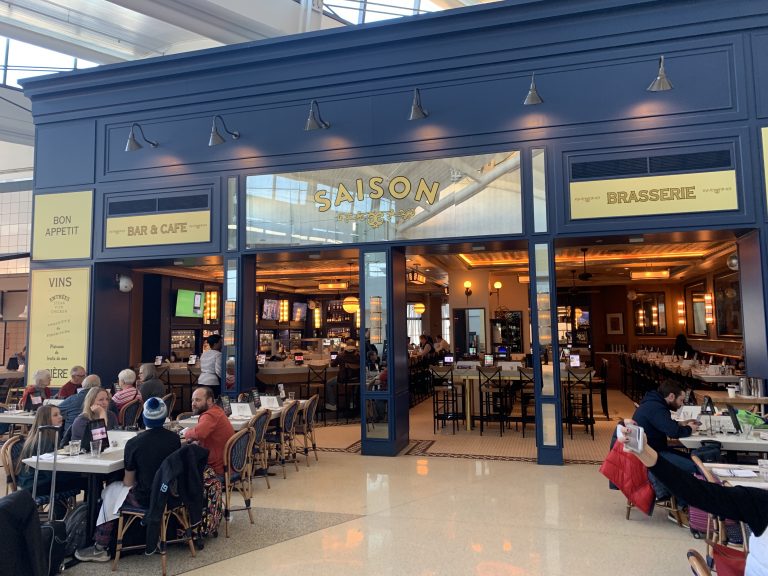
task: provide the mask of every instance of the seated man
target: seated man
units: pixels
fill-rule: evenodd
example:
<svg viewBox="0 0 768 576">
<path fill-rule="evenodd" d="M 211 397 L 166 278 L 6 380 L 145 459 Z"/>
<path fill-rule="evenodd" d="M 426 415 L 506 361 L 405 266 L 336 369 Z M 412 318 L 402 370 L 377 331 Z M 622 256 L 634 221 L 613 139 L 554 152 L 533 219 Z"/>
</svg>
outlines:
<svg viewBox="0 0 768 576">
<path fill-rule="evenodd" d="M 162 427 L 168 414 L 166 404 L 157 398 L 150 398 L 144 403 L 143 418 L 146 431 L 129 440 L 126 444 L 124 453 L 125 471 L 123 481 L 110 484 L 102 494 L 103 501 L 93 545 L 75 552 L 75 557 L 81 561 L 106 562 L 110 560 L 109 547 L 117 525 L 117 516 L 110 512 L 125 502 L 133 506 L 148 507 L 150 503 L 151 491 L 155 474 L 162 464 L 165 458 L 180 448 L 181 444 L 177 434 Z"/>
<path fill-rule="evenodd" d="M 83 379 L 81 388 L 73 395 L 65 399 L 59 406 L 61 414 L 64 419 L 63 425 L 63 429 L 65 433 L 73 423 L 78 416 L 82 413 L 85 396 L 90 388 L 101 387 L 101 382 L 99 376 L 92 374 L 87 376 Z"/>
<path fill-rule="evenodd" d="M 208 464 L 218 476 L 224 475 L 224 448 L 227 441 L 235 432 L 223 409 L 214 402 L 213 390 L 206 386 L 202 386 L 195 389 L 192 395 L 192 407 L 195 415 L 199 416 L 198 422 L 196 426 L 184 430 L 184 438 L 189 441 L 195 441 L 209 450 Z"/>
<path fill-rule="evenodd" d="M 111 400 L 115 408 L 115 412 L 119 413 L 123 406 L 136 399 L 142 400 L 142 396 L 136 387 L 136 375 L 134 371 L 130 369 L 123 369 L 118 375 L 120 390 L 114 394 Z"/>
<path fill-rule="evenodd" d="M 138 388 L 142 398 L 147 399 L 154 397 L 162 398 L 166 393 L 166 386 L 157 376 L 157 372 L 154 364 L 148 363 L 140 365 L 138 377 L 140 384 Z"/>
<path fill-rule="evenodd" d="M 331 366 L 338 366 L 338 376 L 326 382 L 326 410 L 337 411 L 338 384 L 350 381 L 359 381 L 359 369 L 361 358 L 354 339 L 350 338 L 346 340 L 345 349 L 337 356 L 336 360 L 331 362 Z"/>
<path fill-rule="evenodd" d="M 82 386 L 83 379 L 85 378 L 86 374 L 85 368 L 81 366 L 73 366 L 70 371 L 70 379 L 59 391 L 56 396 L 56 398 L 63 400 L 77 393 L 77 392 Z"/>
<path fill-rule="evenodd" d="M 668 444 L 668 438 L 676 439 L 690 436 L 701 425 L 695 420 L 688 420 L 684 422 L 676 422 L 671 415 L 671 411 L 676 411 L 683 406 L 685 392 L 679 384 L 672 380 L 665 380 L 658 389 L 648 392 L 633 415 L 633 419 L 644 428 L 650 446 L 671 463 L 692 474 L 696 473 L 696 467 L 687 454 L 673 449 Z"/>
</svg>

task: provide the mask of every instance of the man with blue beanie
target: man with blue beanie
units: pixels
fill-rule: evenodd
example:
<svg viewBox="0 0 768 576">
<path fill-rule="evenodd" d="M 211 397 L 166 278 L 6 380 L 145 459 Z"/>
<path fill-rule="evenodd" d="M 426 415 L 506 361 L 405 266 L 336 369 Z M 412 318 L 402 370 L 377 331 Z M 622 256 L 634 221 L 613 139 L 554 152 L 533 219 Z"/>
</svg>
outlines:
<svg viewBox="0 0 768 576">
<path fill-rule="evenodd" d="M 168 415 L 166 405 L 160 398 L 152 397 L 145 401 L 142 415 L 146 430 L 130 440 L 126 443 L 124 452 L 125 472 L 123 481 L 110 484 L 102 494 L 102 507 L 94 536 L 94 545 L 77 551 L 75 555 L 78 560 L 85 561 L 106 562 L 110 560 L 109 547 L 116 528 L 117 516 L 109 512 L 116 509 L 124 502 L 134 506 L 149 507 L 152 486 L 155 473 L 161 466 L 165 458 L 181 447 L 181 443 L 177 434 L 164 428 L 164 424 Z"/>
</svg>

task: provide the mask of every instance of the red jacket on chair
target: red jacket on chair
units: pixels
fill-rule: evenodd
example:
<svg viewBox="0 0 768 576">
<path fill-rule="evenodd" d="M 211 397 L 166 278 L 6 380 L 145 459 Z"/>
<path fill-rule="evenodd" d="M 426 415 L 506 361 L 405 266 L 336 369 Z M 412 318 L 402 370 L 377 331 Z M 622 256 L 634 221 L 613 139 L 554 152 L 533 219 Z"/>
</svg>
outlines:
<svg viewBox="0 0 768 576">
<path fill-rule="evenodd" d="M 631 503 L 647 515 L 650 515 L 655 499 L 655 494 L 648 478 L 647 469 L 637 458 L 629 453 L 624 452 L 622 443 L 616 442 L 601 466 L 599 471 L 620 489 Z"/>
</svg>

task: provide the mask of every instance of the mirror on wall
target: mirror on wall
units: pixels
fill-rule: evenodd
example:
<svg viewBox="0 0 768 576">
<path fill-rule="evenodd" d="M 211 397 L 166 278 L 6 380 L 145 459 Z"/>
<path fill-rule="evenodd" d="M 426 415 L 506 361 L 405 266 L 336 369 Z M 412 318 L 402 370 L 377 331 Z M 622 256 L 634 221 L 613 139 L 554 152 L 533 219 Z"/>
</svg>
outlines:
<svg viewBox="0 0 768 576">
<path fill-rule="evenodd" d="M 738 337 L 743 335 L 742 326 L 741 295 L 740 290 L 740 280 L 738 271 L 733 271 L 714 277 L 714 287 L 715 315 L 717 336 Z"/>
<path fill-rule="evenodd" d="M 638 293 L 633 306 L 633 312 L 635 328 L 636 335 L 656 336 L 667 335 L 665 295 L 663 292 L 650 292 L 648 293 Z"/>
<path fill-rule="evenodd" d="M 457 355 L 476 355 L 483 354 L 487 351 L 486 344 L 486 321 L 484 308 L 456 308 L 453 310 L 454 348 Z"/>
<path fill-rule="evenodd" d="M 706 317 L 706 291 L 704 281 L 698 283 L 689 285 L 685 287 L 686 313 L 687 334 L 694 336 L 708 336 Z"/>
</svg>

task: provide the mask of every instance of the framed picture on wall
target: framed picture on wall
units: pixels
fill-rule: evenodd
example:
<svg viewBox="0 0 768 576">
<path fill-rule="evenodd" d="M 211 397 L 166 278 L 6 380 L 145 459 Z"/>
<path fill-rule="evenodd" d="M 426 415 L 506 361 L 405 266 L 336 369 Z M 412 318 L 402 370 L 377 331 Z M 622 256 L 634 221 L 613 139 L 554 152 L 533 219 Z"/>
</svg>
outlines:
<svg viewBox="0 0 768 576">
<path fill-rule="evenodd" d="M 609 335 L 624 335 L 623 324 L 623 317 L 622 313 L 612 313 L 606 315 L 607 327 L 606 333 Z"/>
</svg>

